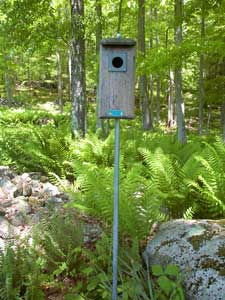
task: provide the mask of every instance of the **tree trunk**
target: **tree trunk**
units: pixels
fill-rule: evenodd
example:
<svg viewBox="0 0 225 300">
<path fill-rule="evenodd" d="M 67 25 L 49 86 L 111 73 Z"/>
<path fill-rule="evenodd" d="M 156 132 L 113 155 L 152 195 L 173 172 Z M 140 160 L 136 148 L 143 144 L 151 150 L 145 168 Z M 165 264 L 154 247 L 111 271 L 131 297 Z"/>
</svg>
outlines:
<svg viewBox="0 0 225 300">
<path fill-rule="evenodd" d="M 149 98 L 150 104 L 150 110 L 152 126 L 153 127 L 154 120 L 154 116 L 153 112 L 154 108 L 154 96 L 153 92 L 154 86 L 154 81 L 153 76 L 154 75 L 150 74 L 149 83 L 149 92 L 150 100 Z M 149 45 L 150 49 L 153 48 L 153 4 L 151 0 L 150 5 L 149 18 L 150 28 Z"/>
<path fill-rule="evenodd" d="M 96 77 L 97 80 L 95 81 L 97 82 L 96 87 L 96 105 L 97 109 L 96 110 L 97 114 L 97 118 L 96 129 L 102 129 L 103 131 L 103 120 L 98 117 L 99 103 L 99 60 L 100 44 L 102 37 L 102 5 L 101 0 L 96 0 L 95 4 L 97 21 L 96 26 L 96 56 L 97 60 Z"/>
<path fill-rule="evenodd" d="M 169 128 L 173 127 L 174 123 L 174 74 L 172 70 L 170 68 L 169 77 L 169 82 L 168 99 L 168 121 L 167 125 Z"/>
<path fill-rule="evenodd" d="M 203 133 L 203 114 L 204 96 L 204 54 L 202 53 L 200 54 L 199 71 L 199 110 L 199 134 L 202 135 Z M 201 25 L 201 38 L 203 42 L 205 35 L 205 18 L 202 10 Z"/>
<path fill-rule="evenodd" d="M 157 74 L 156 83 L 156 118 L 158 125 L 160 121 L 160 97 L 161 85 L 159 76 Z"/>
<path fill-rule="evenodd" d="M 156 77 L 156 120 L 158 125 L 160 121 L 160 95 L 161 87 L 160 78 L 158 74 Z M 159 37 L 158 31 L 156 28 L 155 41 L 156 47 L 158 47 L 160 42 Z M 156 25 L 158 22 L 158 9 L 156 6 L 154 10 L 154 14 Z"/>
<path fill-rule="evenodd" d="M 8 55 L 5 55 L 5 86 L 6 96 L 8 104 L 11 104 L 13 102 L 12 89 L 12 81 L 9 67 L 8 65 L 9 59 Z"/>
<path fill-rule="evenodd" d="M 58 102 L 59 108 L 61 113 L 63 113 L 63 103 L 62 86 L 62 73 L 61 62 L 61 58 L 59 50 L 57 50 L 56 53 L 57 72 L 57 78 L 58 94 Z"/>
<path fill-rule="evenodd" d="M 143 129 L 147 130 L 152 129 L 153 125 L 152 124 L 151 115 L 149 107 L 149 101 L 147 93 L 147 78 L 145 74 L 144 74 L 140 76 L 139 81 L 140 99 L 142 110 L 142 119 Z M 144 58 L 145 54 L 145 0 L 138 0 L 139 7 L 138 14 L 138 49 L 143 58 Z"/>
<path fill-rule="evenodd" d="M 84 25 L 83 19 L 84 15 L 84 5 L 83 0 L 71 0 L 71 12 L 72 30 L 71 53 L 71 97 L 72 107 L 71 114 L 72 132 L 72 136 L 75 137 L 82 135 L 84 138 L 86 131 L 86 93 L 85 70 L 85 48 Z"/>
<path fill-rule="evenodd" d="M 210 127 L 211 116 L 212 110 L 211 104 L 209 104 L 208 107 L 207 123 L 206 129 L 207 135 L 209 133 Z"/>
<path fill-rule="evenodd" d="M 185 123 L 184 114 L 184 104 L 182 92 L 182 64 L 180 60 L 175 66 L 174 79 L 175 87 L 176 107 L 177 121 L 178 137 L 178 141 L 184 144 L 187 142 Z M 179 47 L 182 41 L 182 17 L 183 0 L 175 0 L 175 44 L 178 48 Z"/>
<path fill-rule="evenodd" d="M 69 83 L 69 87 L 71 87 L 71 73 L 72 73 L 71 70 L 71 47 L 72 46 L 68 47 L 68 73 Z M 71 88 L 70 88 L 69 92 L 70 96 L 70 100 L 71 98 Z"/>
<path fill-rule="evenodd" d="M 174 115 L 174 73 L 172 69 L 170 67 L 169 70 L 169 76 L 167 96 L 168 102 L 168 111 L 167 126 L 168 128 L 172 128 L 175 124 Z M 166 40 L 165 44 L 167 50 L 168 47 L 169 39 L 169 27 L 166 31 Z"/>
</svg>

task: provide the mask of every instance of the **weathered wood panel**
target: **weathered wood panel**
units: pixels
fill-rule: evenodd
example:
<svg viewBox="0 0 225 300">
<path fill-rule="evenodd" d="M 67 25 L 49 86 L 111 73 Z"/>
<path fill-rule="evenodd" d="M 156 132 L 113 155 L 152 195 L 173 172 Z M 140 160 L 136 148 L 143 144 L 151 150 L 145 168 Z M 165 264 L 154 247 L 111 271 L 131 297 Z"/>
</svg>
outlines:
<svg viewBox="0 0 225 300">
<path fill-rule="evenodd" d="M 117 116 L 120 118 L 130 119 L 134 118 L 134 95 L 135 73 L 135 44 L 134 40 L 132 46 L 129 39 L 129 45 L 122 45 L 110 42 L 111 43 L 107 43 L 104 39 L 104 43 L 101 44 L 100 53 L 100 72 L 99 95 L 99 118 L 113 118 L 116 116 L 110 116 L 110 111 L 115 110 L 122 111 L 123 115 Z M 123 58 L 123 64 L 126 64 L 125 69 L 124 66 L 117 69 L 119 70 L 112 71 L 112 62 L 111 60 L 117 56 Z"/>
</svg>

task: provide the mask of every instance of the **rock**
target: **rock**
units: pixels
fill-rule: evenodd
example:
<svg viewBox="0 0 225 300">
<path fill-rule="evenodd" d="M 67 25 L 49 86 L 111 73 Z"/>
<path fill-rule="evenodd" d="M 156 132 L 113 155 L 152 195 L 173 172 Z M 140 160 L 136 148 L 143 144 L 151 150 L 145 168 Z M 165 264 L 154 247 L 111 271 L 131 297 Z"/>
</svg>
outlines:
<svg viewBox="0 0 225 300">
<path fill-rule="evenodd" d="M 5 208 L 0 206 L 0 216 L 5 216 L 6 212 Z"/>
<path fill-rule="evenodd" d="M 42 182 L 41 184 L 40 181 L 36 180 L 32 180 L 31 184 L 32 188 L 32 196 L 35 197 L 39 197 L 41 198 L 42 196 L 42 192 L 43 186 Z"/>
<path fill-rule="evenodd" d="M 225 220 L 216 221 L 206 220 L 174 220 L 161 225 L 157 233 L 149 243 L 145 251 L 144 256 L 145 260 L 148 260 L 150 264 L 155 264 L 166 265 L 170 263 L 178 265 L 184 278 L 184 289 L 187 300 L 225 300 Z"/>
<path fill-rule="evenodd" d="M 5 238 L 6 239 L 12 237 L 14 234 L 14 229 L 12 225 L 10 223 L 5 217 L 1 216 L 0 217 L 0 239 L 2 239 L 2 244 Z"/>
<path fill-rule="evenodd" d="M 60 192 L 57 187 L 52 184 L 48 182 L 46 183 L 44 183 L 43 186 L 43 191 L 44 193 L 49 195 L 50 196 L 55 196 L 59 194 L 60 194 Z"/>
<path fill-rule="evenodd" d="M 29 184 L 23 186 L 23 196 L 25 196 L 30 197 L 32 194 L 32 189 L 31 185 L 27 185 Z"/>
<path fill-rule="evenodd" d="M 37 172 L 18 174 L 13 173 L 8 167 L 0 166 L 0 249 L 4 248 L 6 242 L 16 238 L 21 239 L 25 236 L 30 235 L 35 224 L 40 222 L 42 218 L 48 218 L 54 212 L 64 211 L 63 204 L 69 200 L 68 195 L 59 191 L 59 189 L 48 181 L 48 177 L 41 174 L 42 173 Z"/>
<path fill-rule="evenodd" d="M 7 208 L 11 206 L 13 202 L 12 201 L 12 200 L 3 199 L 1 202 L 1 204 L 0 204 L 2 208 Z"/>
<path fill-rule="evenodd" d="M 93 224 L 85 224 L 84 235 L 84 240 L 83 238 L 84 243 L 93 243 L 100 239 L 102 232 L 102 230 L 99 224 L 95 223 Z"/>
<path fill-rule="evenodd" d="M 28 219 L 27 214 L 28 216 L 31 212 L 31 208 L 27 200 L 29 200 L 24 196 L 19 196 L 14 199 L 13 204 L 8 210 L 8 214 L 7 215 L 12 225 L 17 226 L 23 226 L 27 223 Z"/>
<path fill-rule="evenodd" d="M 40 182 L 44 183 L 48 182 L 48 177 L 46 176 L 41 176 L 40 178 Z"/>
<path fill-rule="evenodd" d="M 60 198 L 52 196 L 53 197 L 49 197 L 46 201 L 47 206 L 48 204 L 51 205 L 59 205 L 60 203 L 60 206 L 63 202 L 64 201 Z"/>
<path fill-rule="evenodd" d="M 17 227 L 20 226 L 25 226 L 27 222 L 27 218 L 25 214 L 20 212 L 16 212 L 13 217 L 10 221 L 12 225 Z"/>
<path fill-rule="evenodd" d="M 12 179 L 15 175 L 10 169 L 8 166 L 0 166 L 0 178 L 3 177 L 9 177 L 7 178 Z"/>
<path fill-rule="evenodd" d="M 0 250 L 3 250 L 5 246 L 5 244 L 4 239 L 0 238 Z"/>
<path fill-rule="evenodd" d="M 16 198 L 15 198 L 13 202 L 13 208 L 16 209 L 14 210 L 22 213 L 29 214 L 31 211 L 31 209 L 29 204 L 27 200 L 29 200 L 24 196 L 20 196 Z"/>
<path fill-rule="evenodd" d="M 37 197 L 31 196 L 33 197 L 30 197 L 28 198 L 28 202 L 31 208 L 37 210 L 44 205 L 44 201 L 43 201 Z"/>
<path fill-rule="evenodd" d="M 3 199 L 9 199 L 13 198 L 14 193 L 16 189 L 16 186 L 11 182 L 9 177 L 0 177 L 0 197 L 1 201 Z"/>
<path fill-rule="evenodd" d="M 33 180 L 40 180 L 41 174 L 40 172 L 32 172 L 30 173 L 29 174 L 30 178 Z"/>
<path fill-rule="evenodd" d="M 40 213 L 38 212 L 36 213 L 31 216 L 31 221 L 30 219 L 31 223 L 32 224 L 36 224 L 40 222 L 42 217 Z"/>
<path fill-rule="evenodd" d="M 14 190 L 13 197 L 14 197 L 17 198 L 15 197 L 23 196 L 23 187 L 21 186 L 17 186 L 15 192 Z"/>
<path fill-rule="evenodd" d="M 14 192 L 14 197 L 23 196 L 28 196 L 28 197 L 32 195 L 32 180 L 28 173 L 25 173 L 20 176 L 16 176 L 13 181 L 16 186 L 16 190 Z"/>
<path fill-rule="evenodd" d="M 31 182 L 32 179 L 31 178 L 29 173 L 24 173 L 21 175 L 20 176 L 21 181 L 26 182 Z"/>
</svg>

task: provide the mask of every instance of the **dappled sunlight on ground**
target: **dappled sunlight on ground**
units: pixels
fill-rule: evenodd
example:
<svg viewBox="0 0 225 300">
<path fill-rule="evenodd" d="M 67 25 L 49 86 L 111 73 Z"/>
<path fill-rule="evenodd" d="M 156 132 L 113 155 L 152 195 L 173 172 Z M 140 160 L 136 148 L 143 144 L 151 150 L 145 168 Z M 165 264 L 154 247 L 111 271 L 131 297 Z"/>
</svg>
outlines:
<svg viewBox="0 0 225 300">
<path fill-rule="evenodd" d="M 45 110 L 49 112 L 54 114 L 59 113 L 59 106 L 56 104 L 52 102 L 48 101 L 49 102 L 41 103 L 37 104 L 37 107 L 42 110 Z"/>
</svg>

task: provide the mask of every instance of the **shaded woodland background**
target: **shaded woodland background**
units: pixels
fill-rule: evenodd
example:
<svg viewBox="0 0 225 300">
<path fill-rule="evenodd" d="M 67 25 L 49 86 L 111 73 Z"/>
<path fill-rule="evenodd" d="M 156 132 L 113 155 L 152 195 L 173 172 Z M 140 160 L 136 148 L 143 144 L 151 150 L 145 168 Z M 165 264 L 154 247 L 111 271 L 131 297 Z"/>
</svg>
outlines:
<svg viewBox="0 0 225 300">
<path fill-rule="evenodd" d="M 136 39 L 138 43 L 136 104 L 137 114 L 142 123 L 142 129 L 151 130 L 162 124 L 169 128 L 178 127 L 178 140 L 185 144 L 187 129 L 193 129 L 202 134 L 207 132 L 213 127 L 220 130 L 225 128 L 224 121 L 225 70 L 224 47 L 224 19 L 225 5 L 223 1 L 208 0 L 176 1 L 125 1 L 106 1 L 102 0 L 90 1 L 77 0 L 69 1 L 12 1 L 1 1 L 0 12 L 1 48 L 0 52 L 1 74 L 1 96 L 7 98 L 9 102 L 21 100 L 25 90 L 30 98 L 38 98 L 33 88 L 38 87 L 46 87 L 51 90 L 58 90 L 57 102 L 62 112 L 65 102 L 72 102 L 71 109 L 72 131 L 74 135 L 78 133 L 84 135 L 88 129 L 88 116 L 96 100 L 98 76 L 99 44 L 102 37 L 115 37 L 119 23 L 122 36 Z M 105 127 L 106 132 L 108 126 L 98 119 L 96 123 L 97 128 Z"/>
</svg>

